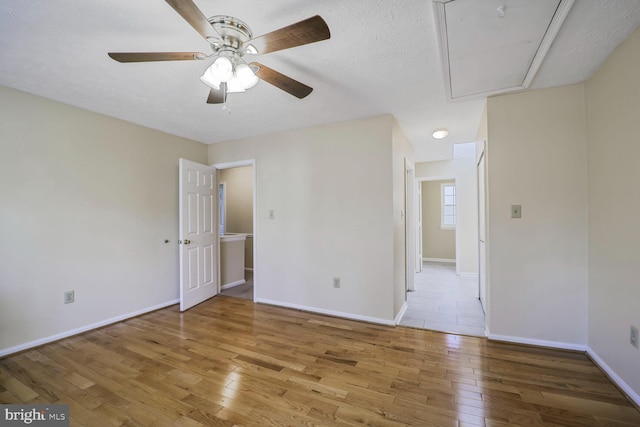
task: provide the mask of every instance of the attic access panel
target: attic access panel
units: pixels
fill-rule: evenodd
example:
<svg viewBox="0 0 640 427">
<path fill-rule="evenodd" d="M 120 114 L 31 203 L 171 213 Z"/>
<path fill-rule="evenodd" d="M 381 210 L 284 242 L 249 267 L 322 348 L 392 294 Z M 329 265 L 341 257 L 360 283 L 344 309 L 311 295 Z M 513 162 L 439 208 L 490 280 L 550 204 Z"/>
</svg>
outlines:
<svg viewBox="0 0 640 427">
<path fill-rule="evenodd" d="M 488 1 L 468 0 L 434 0 L 439 41 L 447 94 L 450 100 L 489 95 L 527 88 L 531 83 L 559 29 L 572 5 L 574 0 L 492 0 Z"/>
</svg>

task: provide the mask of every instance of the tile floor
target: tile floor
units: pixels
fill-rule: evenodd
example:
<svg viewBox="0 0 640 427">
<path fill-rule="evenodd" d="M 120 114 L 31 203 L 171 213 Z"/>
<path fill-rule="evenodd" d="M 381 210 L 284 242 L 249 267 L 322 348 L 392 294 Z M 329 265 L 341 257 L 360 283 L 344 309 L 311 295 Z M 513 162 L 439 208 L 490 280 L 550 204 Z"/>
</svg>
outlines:
<svg viewBox="0 0 640 427">
<path fill-rule="evenodd" d="M 245 270 L 245 277 L 246 283 L 230 288 L 224 290 L 219 293 L 222 295 L 245 299 L 253 301 L 254 297 L 253 282 L 253 272 L 251 271 Z"/>
<path fill-rule="evenodd" d="M 408 309 L 401 320 L 399 325 L 440 331 L 465 335 L 485 336 L 485 317 L 477 293 L 478 279 L 474 277 L 464 277 L 456 275 L 455 264 L 423 262 L 423 271 L 415 276 L 415 291 L 408 293 L 407 298 Z"/>
</svg>

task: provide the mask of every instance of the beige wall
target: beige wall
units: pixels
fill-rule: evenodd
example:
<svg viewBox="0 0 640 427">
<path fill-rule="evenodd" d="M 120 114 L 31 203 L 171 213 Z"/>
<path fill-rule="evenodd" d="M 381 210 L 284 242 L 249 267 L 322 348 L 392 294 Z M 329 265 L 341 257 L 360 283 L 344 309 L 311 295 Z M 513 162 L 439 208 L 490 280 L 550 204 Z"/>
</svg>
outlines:
<svg viewBox="0 0 640 427">
<path fill-rule="evenodd" d="M 570 347 L 584 345 L 586 341 L 587 261 L 587 212 L 586 135 L 584 89 L 582 84 L 488 98 L 488 217 L 490 232 L 488 240 L 490 290 L 488 328 L 493 337 L 518 337 Z M 510 208 L 512 204 L 522 205 L 522 219 L 510 219 Z"/>
<path fill-rule="evenodd" d="M 423 258 L 455 260 L 456 256 L 455 247 L 456 233 L 454 229 L 441 229 L 441 214 L 442 210 L 441 195 L 441 185 L 445 183 L 452 184 L 456 182 L 449 180 L 437 180 L 435 181 L 421 181 L 422 199 L 422 234 Z"/>
<path fill-rule="evenodd" d="M 0 245 L 0 354 L 20 346 L 177 300 L 179 294 L 178 259 L 178 161 L 180 157 L 203 163 L 207 162 L 207 146 L 7 88 L 0 87 Z M 63 305 L 63 293 L 75 289 L 75 303 Z"/>
<path fill-rule="evenodd" d="M 226 201 L 226 221 L 225 228 L 227 233 L 243 233 L 249 235 L 245 242 L 245 267 L 249 269 L 253 269 L 253 182 L 253 165 L 233 168 L 225 169 L 219 171 L 219 182 L 225 182 Z"/>
<path fill-rule="evenodd" d="M 245 240 L 237 240 L 233 239 L 229 240 L 225 239 L 221 239 L 220 244 L 220 286 L 223 288 L 230 285 L 237 284 L 245 279 Z"/>
<path fill-rule="evenodd" d="M 382 116 L 360 120 L 212 144 L 209 148 L 209 163 L 256 159 L 257 197 L 255 280 L 256 299 L 262 301 L 335 313 L 345 313 L 367 319 L 390 321 L 394 320 L 394 186 L 392 156 L 392 116 Z M 341 289 L 333 288 L 333 277 L 341 277 Z M 274 219 L 269 219 L 269 210 L 274 211 Z"/>
<path fill-rule="evenodd" d="M 225 183 L 226 201 L 225 199 L 226 215 L 226 221 L 225 228 L 227 233 L 238 233 L 253 234 L 253 166 L 244 166 L 219 170 L 219 183 Z"/>
<path fill-rule="evenodd" d="M 487 135 L 489 191 L 489 288 L 490 310 L 488 318 L 490 336 L 530 343 L 543 343 L 565 347 L 586 348 L 592 356 L 636 403 L 640 404 L 640 372 L 638 365 L 640 352 L 629 343 L 630 325 L 640 326 L 639 304 L 640 298 L 638 255 L 640 251 L 640 228 L 637 223 L 637 211 L 640 206 L 637 187 L 640 180 L 638 135 L 640 131 L 640 86 L 636 77 L 640 72 L 640 29 L 637 29 L 605 62 L 595 75 L 584 84 L 490 98 L 487 107 L 487 129 L 479 132 Z M 522 203 L 522 220 L 509 220 L 509 206 Z"/>
<path fill-rule="evenodd" d="M 638 164 L 640 155 L 640 28 L 618 48 L 586 85 L 588 151 L 589 206 L 589 294 L 588 315 L 589 345 L 610 368 L 628 384 L 637 403 L 640 404 L 640 351 L 629 344 L 630 324 L 640 328 L 640 228 L 638 220 L 640 208 L 640 168 Z"/>
<path fill-rule="evenodd" d="M 455 178 L 458 204 L 458 223 L 456 228 L 457 270 L 461 275 L 476 275 L 478 271 L 478 233 L 477 188 L 477 167 L 474 158 L 463 158 L 451 160 L 416 163 L 416 177 L 419 181 L 422 178 L 430 179 Z"/>
</svg>

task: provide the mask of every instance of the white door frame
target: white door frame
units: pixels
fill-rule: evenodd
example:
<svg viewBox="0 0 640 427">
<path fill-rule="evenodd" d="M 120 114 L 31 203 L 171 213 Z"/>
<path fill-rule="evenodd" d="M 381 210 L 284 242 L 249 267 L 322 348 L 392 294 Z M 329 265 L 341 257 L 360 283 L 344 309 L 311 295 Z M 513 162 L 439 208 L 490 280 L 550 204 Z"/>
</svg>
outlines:
<svg viewBox="0 0 640 427">
<path fill-rule="evenodd" d="M 215 163 L 211 165 L 219 171 L 221 170 L 247 166 L 252 166 L 253 176 L 253 212 L 252 216 L 253 226 L 253 284 L 254 288 L 253 297 L 253 301 L 256 302 L 258 279 L 258 271 L 257 242 L 258 237 L 257 226 L 257 182 L 256 159 L 248 159 L 246 160 L 242 160 L 229 162 Z M 221 286 L 221 281 L 218 279 L 219 286 Z M 220 247 L 218 250 L 218 254 L 220 254 Z"/>
<path fill-rule="evenodd" d="M 456 248 L 455 252 L 456 270 L 456 274 L 460 276 L 460 257 L 459 253 L 460 241 L 460 234 L 458 230 L 460 215 L 460 211 L 457 207 L 456 212 L 456 226 L 454 230 L 455 234 L 455 240 Z M 455 176 L 428 176 L 430 177 L 425 177 L 415 178 L 418 182 L 421 190 L 422 182 L 427 181 L 453 181 L 457 188 L 457 180 Z M 420 222 L 424 224 L 421 217 Z M 422 239 L 422 236 L 416 236 L 421 239 Z M 423 257 L 424 255 L 424 247 L 423 249 Z M 424 229 L 424 225 L 422 228 Z"/>
<path fill-rule="evenodd" d="M 422 193 L 420 181 L 414 178 L 415 194 L 415 210 L 414 215 L 416 226 L 414 233 L 416 237 L 414 238 L 415 244 L 415 273 L 420 273 L 422 269 L 423 250 L 422 245 Z"/>
<path fill-rule="evenodd" d="M 488 279 L 488 257 L 487 250 L 489 237 L 488 235 L 487 206 L 488 202 L 486 177 L 487 177 L 487 155 L 484 142 L 482 148 L 477 158 L 478 209 L 478 296 L 485 314 L 486 324 L 488 324 L 489 316 L 489 307 L 488 296 L 489 292 Z"/>
<path fill-rule="evenodd" d="M 405 159 L 405 291 L 415 291 L 415 242 L 416 236 L 415 213 L 415 203 L 416 205 L 415 188 L 416 184 L 415 177 L 415 169 L 413 163 Z"/>
</svg>

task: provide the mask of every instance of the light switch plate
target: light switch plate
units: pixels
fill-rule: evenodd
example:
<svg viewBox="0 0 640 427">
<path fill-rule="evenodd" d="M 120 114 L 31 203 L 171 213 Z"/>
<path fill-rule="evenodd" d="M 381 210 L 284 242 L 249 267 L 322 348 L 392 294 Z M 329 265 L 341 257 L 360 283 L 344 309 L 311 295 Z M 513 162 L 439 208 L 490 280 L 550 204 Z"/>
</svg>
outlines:
<svg viewBox="0 0 640 427">
<path fill-rule="evenodd" d="M 74 303 L 75 295 L 74 297 L 74 292 L 73 290 L 71 291 L 65 291 L 64 294 L 64 304 Z"/>
<path fill-rule="evenodd" d="M 521 209 L 521 205 L 511 205 L 511 218 L 521 218 L 522 211 Z"/>
</svg>

